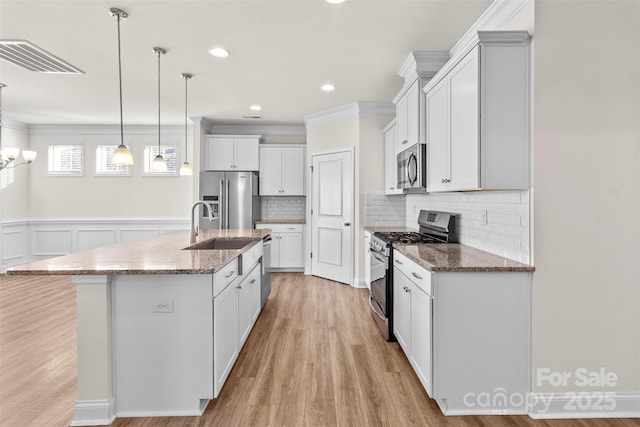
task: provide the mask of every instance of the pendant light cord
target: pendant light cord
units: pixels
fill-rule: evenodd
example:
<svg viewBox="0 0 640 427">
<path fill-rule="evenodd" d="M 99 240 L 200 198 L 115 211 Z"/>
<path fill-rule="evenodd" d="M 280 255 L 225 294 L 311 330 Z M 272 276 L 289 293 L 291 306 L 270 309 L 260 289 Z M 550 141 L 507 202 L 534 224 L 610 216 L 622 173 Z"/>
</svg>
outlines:
<svg viewBox="0 0 640 427">
<path fill-rule="evenodd" d="M 120 125 L 121 141 L 121 145 L 124 145 L 123 126 L 123 110 L 122 87 L 122 82 L 121 59 L 121 51 L 120 28 L 120 22 L 121 18 L 120 15 L 116 15 L 117 19 L 117 24 L 118 46 L 118 58 L 119 80 L 119 91 L 120 113 Z"/>
<path fill-rule="evenodd" d="M 160 120 L 161 116 L 160 115 L 161 111 L 160 104 L 160 70 L 160 57 L 162 52 L 158 48 L 157 52 L 158 60 L 158 155 L 161 155 L 161 131 Z"/>
<path fill-rule="evenodd" d="M 187 132 L 187 104 L 188 106 L 187 99 L 187 88 L 188 76 L 184 74 L 185 86 L 185 141 L 185 161 L 188 162 L 188 151 Z"/>
</svg>

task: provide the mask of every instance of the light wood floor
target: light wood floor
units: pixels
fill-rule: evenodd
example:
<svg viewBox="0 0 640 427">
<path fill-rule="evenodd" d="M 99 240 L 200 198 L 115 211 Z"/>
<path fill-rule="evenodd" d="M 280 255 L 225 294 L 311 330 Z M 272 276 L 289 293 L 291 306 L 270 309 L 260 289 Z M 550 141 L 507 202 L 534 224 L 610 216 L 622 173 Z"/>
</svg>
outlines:
<svg viewBox="0 0 640 427">
<path fill-rule="evenodd" d="M 367 301 L 367 291 L 296 273 L 273 274 L 273 291 L 218 399 L 210 403 L 203 417 L 116 419 L 114 426 L 312 426 L 440 426 L 463 427 L 490 426 L 563 427 L 640 426 L 640 420 L 535 420 L 522 416 L 443 417 L 434 400 L 427 396 L 397 343 L 385 343 L 370 317 Z M 0 276 L 0 426 L 47 427 L 68 426 L 71 421 L 76 392 L 75 290 L 69 278 L 59 277 L 19 278 Z"/>
</svg>

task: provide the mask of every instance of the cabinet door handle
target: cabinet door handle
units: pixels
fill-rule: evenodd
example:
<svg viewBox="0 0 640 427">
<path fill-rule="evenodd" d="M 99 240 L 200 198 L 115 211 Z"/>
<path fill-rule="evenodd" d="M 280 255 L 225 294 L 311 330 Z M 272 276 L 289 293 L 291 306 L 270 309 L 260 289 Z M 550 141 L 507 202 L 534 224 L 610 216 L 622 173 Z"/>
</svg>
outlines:
<svg viewBox="0 0 640 427">
<path fill-rule="evenodd" d="M 351 223 L 350 222 L 346 222 L 345 224 L 344 222 L 344 226 L 348 226 L 347 227 L 351 225 Z"/>
<path fill-rule="evenodd" d="M 257 281 L 254 279 L 253 279 L 248 283 L 253 284 Z"/>
<path fill-rule="evenodd" d="M 408 292 L 406 293 L 410 292 L 410 289 L 408 287 L 404 286 L 403 288 L 405 292 Z"/>
<path fill-rule="evenodd" d="M 399 260 L 396 259 L 395 261 L 394 259 L 395 263 L 402 265 L 403 263 Z"/>
<path fill-rule="evenodd" d="M 242 287 L 243 286 L 239 285 L 235 287 L 238 289 L 242 289 Z"/>
<path fill-rule="evenodd" d="M 394 187 L 389 187 L 389 190 L 394 190 Z"/>
<path fill-rule="evenodd" d="M 417 274 L 418 273 L 412 272 L 412 275 L 419 280 L 422 280 L 422 277 Z"/>
<path fill-rule="evenodd" d="M 287 228 L 287 230 L 295 230 L 295 228 L 294 227 L 291 227 Z"/>
<path fill-rule="evenodd" d="M 401 144 L 405 144 L 408 143 L 408 140 L 404 140 L 404 142 L 403 140 Z"/>
<path fill-rule="evenodd" d="M 228 278 L 232 276 L 235 272 L 236 271 L 231 271 L 226 275 L 223 277 Z"/>
</svg>

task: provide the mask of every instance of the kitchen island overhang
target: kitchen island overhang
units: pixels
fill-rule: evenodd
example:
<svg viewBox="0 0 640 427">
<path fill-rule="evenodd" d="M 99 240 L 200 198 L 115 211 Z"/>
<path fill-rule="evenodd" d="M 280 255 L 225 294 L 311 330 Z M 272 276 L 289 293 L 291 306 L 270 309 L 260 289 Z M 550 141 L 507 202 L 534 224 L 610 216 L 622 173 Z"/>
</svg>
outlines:
<svg viewBox="0 0 640 427">
<path fill-rule="evenodd" d="M 248 244 L 240 249 L 188 249 L 188 233 L 176 232 L 144 240 L 113 245 L 15 267 L 6 272 L 11 275 L 70 275 L 77 291 L 78 393 L 72 425 L 108 425 L 118 416 L 187 416 L 202 415 L 210 399 L 217 397 L 260 311 L 260 271 L 262 267 L 262 240 L 270 234 L 270 230 L 203 230 L 196 244 L 201 245 L 213 239 L 246 239 Z"/>
</svg>

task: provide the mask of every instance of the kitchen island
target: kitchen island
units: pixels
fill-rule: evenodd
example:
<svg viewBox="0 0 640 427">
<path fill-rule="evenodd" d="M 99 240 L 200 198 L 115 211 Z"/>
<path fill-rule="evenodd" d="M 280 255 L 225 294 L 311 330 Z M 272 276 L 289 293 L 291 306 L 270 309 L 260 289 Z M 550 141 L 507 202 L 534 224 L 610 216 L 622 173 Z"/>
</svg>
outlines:
<svg viewBox="0 0 640 427">
<path fill-rule="evenodd" d="M 217 397 L 260 311 L 260 284 L 262 264 L 262 239 L 270 235 L 270 230 L 203 230 L 192 249 L 188 249 L 188 233 L 176 232 L 150 239 L 114 245 L 37 262 L 8 269 L 7 275 L 70 275 L 77 290 L 78 392 L 72 425 L 109 425 L 116 417 L 135 416 L 174 416 L 201 415 L 211 399 Z M 240 249 L 227 249 L 224 241 L 235 244 Z M 201 249 L 214 246 L 226 249 Z M 214 241 L 224 243 L 220 245 L 211 245 Z"/>
</svg>

